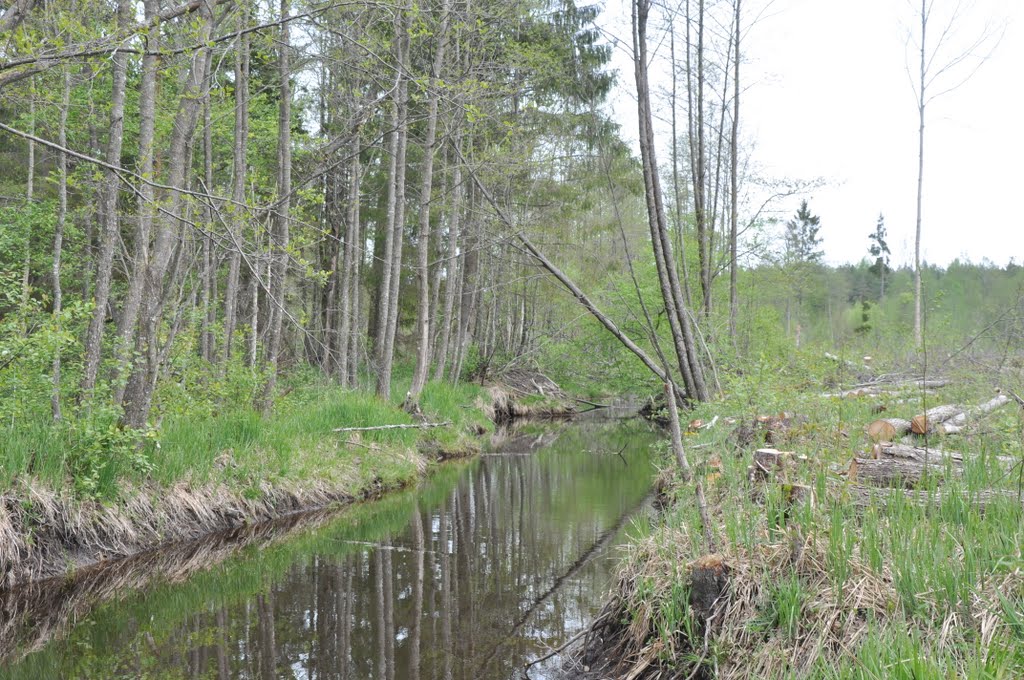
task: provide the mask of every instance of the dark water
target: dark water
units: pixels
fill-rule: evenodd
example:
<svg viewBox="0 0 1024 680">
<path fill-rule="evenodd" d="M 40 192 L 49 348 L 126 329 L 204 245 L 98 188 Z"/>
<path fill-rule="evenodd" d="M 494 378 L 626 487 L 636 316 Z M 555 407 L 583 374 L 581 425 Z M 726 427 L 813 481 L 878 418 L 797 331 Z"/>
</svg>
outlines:
<svg viewBox="0 0 1024 680">
<path fill-rule="evenodd" d="M 638 423 L 566 423 L 527 427 L 495 443 L 493 450 L 470 464 L 447 466 L 416 490 L 369 503 L 280 536 L 270 532 L 194 548 L 191 554 L 162 556 L 122 574 L 95 577 L 95 585 L 66 585 L 67 593 L 40 593 L 34 605 L 7 605 L 1 633 L 18 634 L 18 647 L 5 643 L 9 657 L 0 674 L 20 678 L 108 677 L 434 679 L 523 678 L 522 665 L 568 640 L 597 614 L 611 584 L 617 544 L 642 520 L 652 476 L 650 433 Z M 531 678 L 554 677 L 558 659 L 531 668 Z M 128 584 L 151 581 L 141 588 L 124 588 L 116 579 Z"/>
</svg>

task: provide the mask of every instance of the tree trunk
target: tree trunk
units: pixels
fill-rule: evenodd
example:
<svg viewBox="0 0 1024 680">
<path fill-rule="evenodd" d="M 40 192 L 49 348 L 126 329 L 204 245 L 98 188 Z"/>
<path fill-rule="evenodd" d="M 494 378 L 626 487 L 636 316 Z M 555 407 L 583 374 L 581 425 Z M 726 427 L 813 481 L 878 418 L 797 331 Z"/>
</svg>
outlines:
<svg viewBox="0 0 1024 680">
<path fill-rule="evenodd" d="M 440 382 L 444 377 L 451 341 L 455 298 L 459 280 L 459 244 L 463 190 L 462 186 L 462 170 L 460 162 L 454 162 L 452 173 L 452 203 L 449 220 L 448 251 L 443 263 L 445 274 L 445 290 L 444 305 L 441 321 L 441 336 L 438 343 L 438 353 L 436 360 L 434 379 Z M 455 148 L 461 149 L 461 126 L 456 130 L 453 144 Z"/>
<path fill-rule="evenodd" d="M 907 488 L 913 488 L 929 477 L 942 479 L 947 474 L 947 467 L 939 462 L 926 462 L 905 458 L 889 457 L 876 459 L 855 457 L 848 473 L 849 479 L 877 486 L 891 486 Z M 962 469 L 953 466 L 950 472 L 955 476 L 962 475 Z"/>
<path fill-rule="evenodd" d="M 207 233 L 202 235 L 202 295 L 201 299 L 202 313 L 202 324 L 200 342 L 200 355 L 205 362 L 212 363 L 214 354 L 214 345 L 213 328 L 216 318 L 213 302 L 215 271 L 215 256 L 213 249 L 214 208 L 211 199 L 206 199 L 205 220 Z M 212 51 L 208 51 L 206 57 L 206 84 L 203 97 L 203 145 L 204 191 L 209 194 L 213 194 L 213 156 L 211 94 Z"/>
<path fill-rule="evenodd" d="M 21 334 L 27 337 L 28 333 L 28 326 L 27 315 L 29 306 L 32 250 L 32 230 L 28 229 L 25 238 L 25 246 L 22 271 L 20 309 L 21 315 Z M 34 177 L 36 169 L 35 154 L 35 143 L 31 138 L 28 142 L 28 159 L 26 190 L 26 202 L 30 210 L 34 199 Z M 36 115 L 35 106 L 35 80 L 32 78 L 29 94 L 29 132 L 34 136 Z"/>
<path fill-rule="evenodd" d="M 702 402 L 709 398 L 690 323 L 677 276 L 662 198 L 655 151 L 647 67 L 646 28 L 650 4 L 645 0 L 636 0 L 633 11 L 634 33 L 634 61 L 640 131 L 640 144 L 644 173 L 648 219 L 663 300 L 670 323 L 679 368 L 688 396 Z"/>
<path fill-rule="evenodd" d="M 237 322 L 239 295 L 239 280 L 242 256 L 242 237 L 246 216 L 243 206 L 245 202 L 245 184 L 247 173 L 247 140 L 249 123 L 248 118 L 249 40 L 247 34 L 239 36 L 234 62 L 234 107 L 235 121 L 233 142 L 232 215 L 227 221 L 230 253 L 224 303 L 224 344 L 223 357 L 226 371 L 230 359 Z M 238 29 L 242 31 L 248 22 L 247 3 L 241 3 Z"/>
<path fill-rule="evenodd" d="M 277 163 L 278 205 L 274 222 L 276 229 L 271 247 L 273 270 L 267 299 L 270 305 L 270 320 L 267 363 L 268 379 L 263 391 L 261 408 L 265 414 L 271 409 L 276 385 L 278 366 L 281 351 L 286 298 L 286 275 L 289 258 L 287 251 L 289 244 L 291 189 L 291 140 L 290 27 L 286 20 L 290 13 L 290 0 L 281 0 L 280 7 L 281 24 L 278 66 L 280 83 L 279 100 Z"/>
<path fill-rule="evenodd" d="M 397 61 L 399 70 L 394 119 L 397 129 L 395 147 L 393 182 L 393 194 L 389 195 L 388 220 L 391 235 L 392 249 L 386 313 L 381 320 L 383 324 L 383 344 L 379 361 L 377 381 L 377 395 L 386 399 L 390 397 L 391 381 L 399 312 L 399 299 L 406 199 L 406 159 L 408 132 L 408 79 L 405 75 L 408 69 L 409 40 L 405 7 L 397 12 L 395 30 Z"/>
<path fill-rule="evenodd" d="M 63 294 L 61 282 L 61 263 L 64 233 L 67 213 L 68 179 L 67 155 L 63 152 L 58 154 L 58 211 L 54 234 L 52 254 L 53 314 L 58 332 L 62 326 L 62 314 Z M 51 414 L 54 421 L 60 421 L 62 417 L 61 406 L 61 349 L 59 344 L 55 350 L 52 366 Z M 70 103 L 71 77 L 69 69 L 65 66 L 63 70 L 63 87 L 58 129 L 58 144 L 63 148 L 67 148 L 67 120 Z"/>
<path fill-rule="evenodd" d="M 122 403 L 127 384 L 119 379 L 125 369 L 130 374 L 134 360 L 131 355 L 150 255 L 150 241 L 155 212 L 155 187 L 143 182 L 138 189 L 138 213 L 134 241 L 134 250 L 129 285 L 117 331 L 115 350 L 116 361 L 112 372 L 112 378 L 115 385 L 114 403 Z M 159 12 L 159 0 L 144 0 L 144 15 L 147 23 L 152 25 L 145 39 L 146 53 L 143 57 L 139 99 L 139 171 L 142 176 L 151 178 L 155 176 L 154 150 L 157 86 L 159 59 L 156 53 L 160 48 L 161 26 L 156 22 Z"/>
<path fill-rule="evenodd" d="M 710 315 L 711 296 L 709 235 L 707 211 L 706 165 L 704 111 L 704 51 L 705 5 L 704 0 L 698 1 L 696 61 L 697 86 L 695 94 L 696 114 L 691 127 L 691 147 L 690 152 L 693 159 L 693 169 L 694 199 L 698 246 L 699 274 L 702 292 L 702 309 L 706 317 Z M 688 52 L 690 47 L 688 40 Z"/>
<path fill-rule="evenodd" d="M 94 291 L 94 308 L 84 343 L 85 359 L 81 387 L 82 397 L 91 397 L 95 387 L 101 356 L 103 336 L 111 287 L 113 255 L 119 227 L 117 205 L 120 179 L 113 170 L 106 170 L 101 195 L 101 213 L 103 217 L 97 258 Z M 126 52 L 116 52 L 112 57 L 112 73 L 110 127 L 105 157 L 106 162 L 114 166 L 120 167 L 123 132 L 127 60 Z M 125 30 L 132 23 L 132 2 L 128 0 L 117 0 L 118 29 Z"/>
<path fill-rule="evenodd" d="M 348 356 L 348 385 L 354 388 L 358 386 L 359 370 L 359 351 L 362 328 L 361 301 L 361 266 L 363 262 L 364 240 L 361 222 L 361 187 L 362 171 L 360 159 L 361 141 L 357 131 L 352 143 L 352 172 L 353 176 L 349 201 L 349 219 L 352 230 L 352 261 L 350 275 L 350 308 L 351 325 L 348 340 L 349 345 Z"/>
<path fill-rule="evenodd" d="M 441 19 L 436 39 L 437 43 L 428 86 L 429 94 L 427 128 L 424 143 L 424 156 L 420 197 L 418 239 L 418 263 L 419 303 L 417 315 L 418 348 L 416 365 L 407 401 L 407 407 L 416 404 L 427 379 L 430 363 L 430 278 L 429 273 L 430 245 L 430 215 L 432 192 L 434 156 L 436 152 L 436 135 L 439 99 L 440 95 L 438 84 L 444 60 L 448 37 L 450 0 L 442 0 Z"/>
<path fill-rule="evenodd" d="M 918 95 L 919 132 L 918 139 L 919 144 L 916 207 L 914 278 L 915 295 L 914 324 L 915 346 L 921 349 L 923 342 L 922 317 L 922 288 L 920 250 L 921 240 L 923 184 L 924 149 L 926 70 L 926 36 L 928 9 L 927 0 L 921 0 L 921 27 L 919 84 Z"/>
<path fill-rule="evenodd" d="M 675 38 L 674 23 L 670 23 L 670 57 L 672 73 L 671 110 L 673 187 L 675 214 L 675 225 L 677 236 L 677 243 L 682 271 L 682 282 L 685 302 L 688 307 L 691 303 L 688 270 L 685 247 L 685 222 L 683 216 L 684 209 L 688 207 L 688 202 L 684 198 L 686 188 L 685 183 L 680 181 L 678 143 L 679 138 L 677 127 L 677 88 L 678 72 L 675 51 Z"/>
<path fill-rule="evenodd" d="M 206 51 L 209 47 L 203 47 L 195 54 L 180 100 L 169 143 L 167 184 L 171 187 L 165 215 L 159 220 L 151 257 L 146 269 L 136 347 L 143 361 L 133 367 L 124 395 L 122 424 L 132 428 L 141 428 L 147 420 L 157 376 L 160 368 L 159 329 L 166 302 L 166 278 L 172 258 L 181 245 L 179 216 L 183 209 L 183 199 L 180 188 L 185 186 L 190 156 L 189 150 L 198 120 L 202 89 L 205 83 Z M 213 19 L 211 6 L 204 3 L 198 7 L 202 22 L 198 43 L 206 45 L 212 31 Z"/>
<path fill-rule="evenodd" d="M 730 338 L 734 344 L 736 340 L 738 308 L 738 138 L 740 107 L 740 49 L 741 27 L 741 0 L 735 0 L 734 33 L 734 78 L 733 115 L 730 144 L 731 173 L 730 200 L 730 235 L 729 239 L 730 257 L 730 305 L 729 328 Z"/>
<path fill-rule="evenodd" d="M 342 385 L 349 385 L 350 363 L 355 360 L 350 351 L 352 347 L 351 335 L 354 327 L 352 320 L 352 308 L 353 288 L 358 282 L 355 275 L 356 260 L 358 256 L 356 239 L 359 231 L 359 193 L 360 181 L 359 140 L 358 135 L 355 140 L 350 165 L 343 263 L 340 280 L 341 294 L 339 339 L 339 360 L 337 370 L 337 376 Z"/>
</svg>

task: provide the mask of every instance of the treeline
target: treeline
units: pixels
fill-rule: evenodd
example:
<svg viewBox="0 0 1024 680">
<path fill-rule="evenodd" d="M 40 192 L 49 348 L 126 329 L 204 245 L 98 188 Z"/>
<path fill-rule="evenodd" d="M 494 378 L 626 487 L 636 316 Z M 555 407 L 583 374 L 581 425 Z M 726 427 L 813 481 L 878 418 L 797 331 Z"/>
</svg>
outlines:
<svg viewBox="0 0 1024 680">
<path fill-rule="evenodd" d="M 593 23 L 597 12 L 568 0 L 507 2 L 438 0 L 427 4 L 232 0 L 73 0 L 62 2 L 20 0 L 3 13 L 0 73 L 0 195 L 0 397 L 6 417 L 36 417 L 48 398 L 54 420 L 70 408 L 117 413 L 123 427 L 139 430 L 151 419 L 163 385 L 176 382 L 229 392 L 265 410 L 273 404 L 280 369 L 310 366 L 339 383 L 390 395 L 397 354 L 413 365 L 410 406 L 429 377 L 455 379 L 493 357 L 528 354 L 553 320 L 532 262 L 511 239 L 510 226 L 493 218 L 496 201 L 517 228 L 557 215 L 562 226 L 587 210 L 578 181 L 594 168 L 598 147 L 629 169 L 628 154 L 598 106 L 613 83 Z M 563 229 L 551 249 L 564 251 L 575 235 Z"/>
</svg>

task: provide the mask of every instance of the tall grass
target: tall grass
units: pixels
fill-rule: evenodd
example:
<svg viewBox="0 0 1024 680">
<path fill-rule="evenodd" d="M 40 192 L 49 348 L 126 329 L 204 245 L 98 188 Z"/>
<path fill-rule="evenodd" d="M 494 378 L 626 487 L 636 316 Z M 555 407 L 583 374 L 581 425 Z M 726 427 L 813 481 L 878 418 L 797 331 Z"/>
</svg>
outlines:
<svg viewBox="0 0 1024 680">
<path fill-rule="evenodd" d="M 861 428 L 876 418 L 876 400 L 840 400 L 821 398 L 822 374 L 836 369 L 820 363 L 819 373 L 781 370 L 769 377 L 756 368 L 734 378 L 729 398 L 702 406 L 691 416 L 708 421 L 715 415 L 747 419 L 784 410 L 809 415 L 809 422 L 793 429 L 776 447 L 808 456 L 810 462 L 793 467 L 761 493 L 754 493 L 747 477 L 751 446 L 737 447 L 726 426 L 687 437 L 698 460 L 715 457 L 717 475 L 705 480 L 720 551 L 733 568 L 732 620 L 718 621 L 705 656 L 719 665 L 720 677 L 867 678 L 1024 678 L 1024 513 L 1017 493 L 1020 474 L 994 462 L 995 455 L 1022 458 L 1021 435 L 1024 412 L 1012 406 L 994 413 L 969 434 L 932 438 L 930 446 L 965 452 L 963 475 L 932 476 L 916 488 L 935 502 L 915 503 L 899 489 L 879 489 L 868 507 L 853 501 L 842 474 L 855 452 L 863 456 L 871 447 Z M 677 503 L 648 535 L 637 541 L 624 566 L 623 593 L 629 621 L 648 618 L 648 644 L 659 640 L 669 667 L 688 675 L 694 663 L 688 630 L 692 627 L 678 601 L 688 570 L 678 569 L 705 553 L 690 490 L 677 481 Z M 963 372 L 942 395 L 928 397 L 925 403 L 980 403 L 992 394 L 984 376 Z M 815 504 L 787 510 L 783 497 L 786 483 L 802 483 L 815 489 Z M 915 400 L 906 404 L 889 403 L 888 415 L 914 415 L 926 405 Z M 996 489 L 1007 494 L 978 503 L 982 493 Z"/>
<path fill-rule="evenodd" d="M 304 378 L 288 382 L 272 413 L 265 417 L 253 409 L 248 399 L 226 401 L 221 408 L 178 413 L 166 417 L 160 428 L 147 433 L 122 432 L 117 426 L 116 413 L 96 413 L 53 424 L 44 414 L 0 429 L 0 485 L 9 486 L 19 477 L 32 477 L 57 488 L 69 485 L 92 496 L 115 496 L 123 482 L 140 483 L 151 480 L 164 485 L 186 480 L 196 483 L 221 481 L 246 486 L 279 479 L 348 481 L 378 479 L 383 482 L 409 481 L 416 476 L 416 460 L 402 453 L 423 445 L 445 450 L 469 451 L 476 445 L 470 434 L 491 426 L 482 408 L 487 397 L 478 386 L 430 382 L 425 389 L 420 403 L 428 420 L 450 421 L 453 425 L 435 430 L 398 429 L 349 433 L 334 433 L 335 428 L 411 423 L 413 418 L 399 407 L 399 399 L 383 400 L 366 391 L 343 389 L 329 383 Z M 83 477 L 92 480 L 86 488 L 78 484 Z"/>
</svg>

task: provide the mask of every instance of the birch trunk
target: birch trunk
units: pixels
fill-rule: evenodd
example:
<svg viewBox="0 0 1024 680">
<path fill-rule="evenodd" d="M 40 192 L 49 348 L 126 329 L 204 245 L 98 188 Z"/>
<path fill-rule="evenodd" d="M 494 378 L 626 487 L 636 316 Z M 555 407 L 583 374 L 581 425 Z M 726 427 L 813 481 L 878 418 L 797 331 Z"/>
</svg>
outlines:
<svg viewBox="0 0 1024 680">
<path fill-rule="evenodd" d="M 388 220 L 390 229 L 392 249 L 386 313 L 383 317 L 383 343 L 378 369 L 377 394 L 385 399 L 390 397 L 392 369 L 398 321 L 399 304 L 398 295 L 400 289 L 406 194 L 406 160 L 408 129 L 408 79 L 403 75 L 407 72 L 409 43 L 406 14 L 407 10 L 403 7 L 396 16 L 395 34 L 399 75 L 394 119 L 397 127 L 395 148 L 393 182 L 393 202 L 389 199 Z"/>
<path fill-rule="evenodd" d="M 239 282 L 242 254 L 242 235 L 246 217 L 243 207 L 245 200 L 245 183 L 247 172 L 248 103 L 249 55 L 249 40 L 247 34 L 239 37 L 234 60 L 234 117 L 235 125 L 233 141 L 232 216 L 228 221 L 228 229 L 230 253 L 224 303 L 224 341 L 223 358 L 226 366 L 231 357 L 234 336 L 237 324 L 239 293 Z M 242 3 L 238 21 L 238 29 L 242 31 L 248 22 L 247 3 Z"/>
<path fill-rule="evenodd" d="M 448 248 L 447 256 L 444 261 L 445 277 L 445 293 L 443 314 L 441 320 L 441 336 L 439 340 L 434 379 L 443 380 L 449 353 L 449 345 L 451 341 L 455 298 L 459 281 L 459 243 L 461 220 L 462 196 L 462 171 L 460 163 L 455 161 L 452 174 L 453 195 L 449 221 Z M 457 150 L 461 147 L 461 128 L 456 131 L 453 144 Z"/>
<path fill-rule="evenodd" d="M 291 134 L 290 41 L 290 27 L 286 20 L 290 13 L 290 0 L 281 0 L 280 7 L 281 24 L 278 66 L 280 83 L 279 100 L 277 163 L 279 200 L 275 220 L 274 239 L 271 247 L 273 271 L 267 298 L 270 310 L 270 320 L 267 363 L 268 379 L 263 391 L 261 408 L 266 414 L 273 405 L 273 395 L 276 385 L 278 366 L 281 350 L 286 297 L 286 273 L 288 264 L 289 228 L 291 193 Z"/>
<path fill-rule="evenodd" d="M 443 0 L 441 10 L 441 20 L 428 87 L 429 93 L 427 129 L 424 144 L 424 156 L 420 197 L 418 239 L 418 263 L 419 303 L 417 315 L 418 348 L 416 365 L 407 401 L 407 407 L 416 403 L 426 382 L 430 364 L 430 285 L 429 266 L 430 244 L 430 213 L 432 193 L 434 156 L 436 152 L 436 137 L 439 97 L 438 83 L 445 56 L 450 16 L 449 0 Z"/>
<path fill-rule="evenodd" d="M 133 360 L 130 353 L 133 344 L 149 258 L 150 241 L 155 211 L 155 188 L 144 182 L 138 187 L 138 214 L 135 233 L 133 258 L 128 290 L 118 327 L 112 381 L 115 385 L 115 403 L 122 403 L 127 384 L 119 379 L 125 371 L 130 374 Z M 159 59 L 156 53 L 160 48 L 160 24 L 154 23 L 145 37 L 146 53 L 143 57 L 139 99 L 139 172 L 143 177 L 155 178 L 154 148 L 157 86 Z M 147 23 L 156 22 L 159 11 L 159 0 L 144 0 L 144 13 Z"/>
<path fill-rule="evenodd" d="M 58 173 L 58 211 L 54 234 L 52 255 L 53 315 L 59 332 L 62 325 L 62 316 L 63 293 L 61 282 L 61 263 L 64 232 L 67 213 L 68 175 L 67 154 L 62 152 L 57 155 Z M 61 401 L 61 349 L 59 344 L 55 350 L 52 367 L 51 414 L 54 421 L 62 420 Z M 63 70 L 63 87 L 58 129 L 58 143 L 62 149 L 67 147 L 67 120 L 70 103 L 71 79 L 70 72 L 66 66 Z"/>
<path fill-rule="evenodd" d="M 143 361 L 133 367 L 124 394 L 122 423 L 128 427 L 141 428 L 147 420 L 160 364 L 159 345 L 159 329 L 166 301 L 165 284 L 172 258 L 181 245 L 179 216 L 183 209 L 183 198 L 179 188 L 185 186 L 190 156 L 189 150 L 198 120 L 202 89 L 205 81 L 206 53 L 207 47 L 202 47 L 195 54 L 179 103 L 168 148 L 168 175 L 166 183 L 170 188 L 164 216 L 158 222 L 150 260 L 146 268 L 136 347 Z M 213 18 L 211 6 L 203 2 L 198 9 L 202 21 L 198 43 L 206 46 L 212 30 Z"/>
<path fill-rule="evenodd" d="M 119 178 L 113 170 L 106 170 L 100 198 L 103 220 L 99 240 L 99 250 L 96 260 L 96 271 L 94 289 L 94 307 L 84 345 L 85 357 L 81 390 L 83 399 L 91 397 L 95 388 L 101 355 L 103 336 L 111 287 L 113 255 L 119 227 L 117 208 L 117 200 L 119 189 Z M 110 127 L 105 156 L 107 163 L 120 167 L 124 120 L 124 111 L 127 65 L 127 53 L 118 52 L 113 55 L 110 119 Z M 117 7 L 119 29 L 126 29 L 132 21 L 132 3 L 128 0 L 119 0 Z"/>
</svg>

